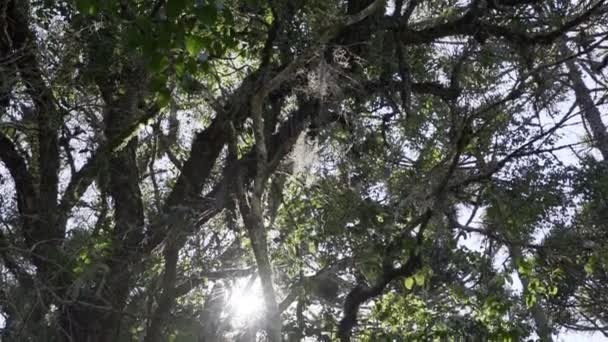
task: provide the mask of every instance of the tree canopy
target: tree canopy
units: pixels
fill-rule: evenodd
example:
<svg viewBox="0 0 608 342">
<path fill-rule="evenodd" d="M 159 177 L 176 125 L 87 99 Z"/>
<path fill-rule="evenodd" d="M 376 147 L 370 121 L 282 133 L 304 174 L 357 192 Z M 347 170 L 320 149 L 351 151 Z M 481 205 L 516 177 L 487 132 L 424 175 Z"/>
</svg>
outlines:
<svg viewBox="0 0 608 342">
<path fill-rule="evenodd" d="M 340 0 L 0 0 L 0 341 L 147 341 L 552 341 L 563 330 L 608 334 L 608 135 L 605 112 L 608 95 L 608 3 L 604 0 Z"/>
</svg>

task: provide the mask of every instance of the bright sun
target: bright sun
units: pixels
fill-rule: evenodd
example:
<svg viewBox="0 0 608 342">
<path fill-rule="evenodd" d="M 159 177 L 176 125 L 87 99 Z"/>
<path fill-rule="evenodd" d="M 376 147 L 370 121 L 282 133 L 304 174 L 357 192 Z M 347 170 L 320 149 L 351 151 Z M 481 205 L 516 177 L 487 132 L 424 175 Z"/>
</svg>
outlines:
<svg viewBox="0 0 608 342">
<path fill-rule="evenodd" d="M 230 295 L 228 303 L 230 315 L 233 324 L 237 326 L 244 326 L 258 319 L 264 307 L 264 303 L 263 296 L 260 284 L 257 279 L 252 283 L 250 279 L 238 279 L 230 291 Z"/>
</svg>

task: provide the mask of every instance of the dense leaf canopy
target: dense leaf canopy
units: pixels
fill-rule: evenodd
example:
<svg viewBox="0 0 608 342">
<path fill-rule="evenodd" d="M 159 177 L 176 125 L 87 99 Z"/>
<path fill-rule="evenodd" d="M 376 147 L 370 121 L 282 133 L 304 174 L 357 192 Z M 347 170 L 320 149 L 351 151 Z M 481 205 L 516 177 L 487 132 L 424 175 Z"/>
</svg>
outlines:
<svg viewBox="0 0 608 342">
<path fill-rule="evenodd" d="M 608 336 L 608 136 L 605 114 L 608 94 L 608 3 L 603 0 L 339 0 L 0 0 L 0 341 L 432 341 L 436 340 L 549 341 L 566 329 Z"/>
</svg>

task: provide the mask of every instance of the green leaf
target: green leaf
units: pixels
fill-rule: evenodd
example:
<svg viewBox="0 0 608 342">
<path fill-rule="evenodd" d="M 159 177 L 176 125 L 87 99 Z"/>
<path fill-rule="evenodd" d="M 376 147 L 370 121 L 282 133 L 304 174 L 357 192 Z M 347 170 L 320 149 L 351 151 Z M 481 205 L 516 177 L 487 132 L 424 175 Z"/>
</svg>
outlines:
<svg viewBox="0 0 608 342">
<path fill-rule="evenodd" d="M 424 275 L 421 271 L 414 276 L 416 284 L 420 286 L 423 286 L 425 282 L 425 273 Z"/>
<path fill-rule="evenodd" d="M 167 56 L 163 54 L 159 53 L 154 53 L 150 58 L 149 62 L 149 66 L 150 70 L 154 73 L 160 73 L 164 71 L 168 66 L 169 64 L 169 60 Z"/>
<path fill-rule="evenodd" d="M 204 41 L 198 36 L 192 35 L 186 37 L 185 42 L 186 49 L 190 56 L 195 57 L 198 55 L 204 45 Z"/>
<path fill-rule="evenodd" d="M 274 20 L 274 17 L 272 11 L 269 9 L 267 9 L 264 17 L 264 21 L 269 25 L 273 25 L 272 24 Z"/>
<path fill-rule="evenodd" d="M 532 263 L 526 260 L 520 260 L 518 263 L 518 272 L 523 276 L 527 276 L 531 274 L 532 270 Z"/>
<path fill-rule="evenodd" d="M 415 281 L 416 280 L 412 277 L 409 277 L 404 280 L 404 285 L 406 289 L 410 290 L 414 287 Z"/>
<path fill-rule="evenodd" d="M 553 296 L 557 295 L 558 291 L 558 290 L 557 286 L 551 286 L 549 289 L 549 295 Z"/>
<path fill-rule="evenodd" d="M 536 296 L 534 294 L 530 293 L 528 293 L 525 298 L 526 304 L 527 307 L 529 308 L 535 305 L 537 300 Z"/>
<path fill-rule="evenodd" d="M 171 92 L 168 88 L 164 87 L 158 91 L 156 99 L 159 106 L 162 108 L 166 107 L 169 103 L 171 99 Z"/>
<path fill-rule="evenodd" d="M 585 264 L 584 269 L 587 275 L 590 275 L 594 273 L 596 262 L 596 258 L 593 254 L 589 259 L 587 263 Z"/>
<path fill-rule="evenodd" d="M 180 77 L 184 76 L 185 72 L 185 66 L 184 61 L 180 59 L 181 60 L 176 61 L 174 65 L 175 71 L 178 77 Z"/>
<path fill-rule="evenodd" d="M 317 252 L 317 247 L 315 242 L 313 241 L 309 241 L 308 244 L 308 248 L 310 253 L 312 254 L 316 254 Z"/>
<path fill-rule="evenodd" d="M 528 287 L 529 291 L 535 292 L 539 292 L 540 287 L 540 280 L 536 278 L 532 278 L 529 283 Z"/>
</svg>

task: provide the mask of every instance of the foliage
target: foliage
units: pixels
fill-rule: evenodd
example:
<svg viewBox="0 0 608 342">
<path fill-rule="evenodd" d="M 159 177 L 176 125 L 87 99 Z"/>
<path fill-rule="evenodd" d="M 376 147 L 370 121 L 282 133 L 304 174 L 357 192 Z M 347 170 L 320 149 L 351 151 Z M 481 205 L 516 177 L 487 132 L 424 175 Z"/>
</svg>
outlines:
<svg viewBox="0 0 608 342">
<path fill-rule="evenodd" d="M 497 341 L 552 340 L 564 329 L 608 334 L 608 290 L 607 179 L 608 137 L 605 121 L 607 6 L 604 0 L 568 1 L 504 0 L 459 1 L 181 0 L 4 0 L 0 6 L 0 337 L 7 341 L 351 341 L 476 339 Z"/>
</svg>

